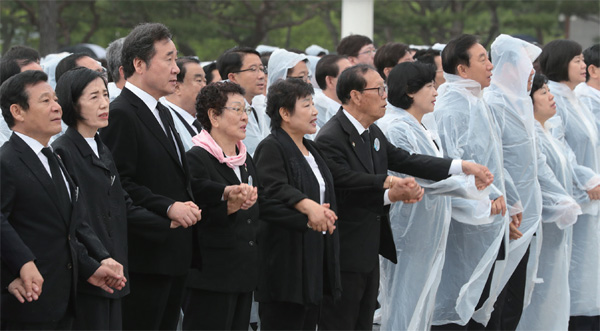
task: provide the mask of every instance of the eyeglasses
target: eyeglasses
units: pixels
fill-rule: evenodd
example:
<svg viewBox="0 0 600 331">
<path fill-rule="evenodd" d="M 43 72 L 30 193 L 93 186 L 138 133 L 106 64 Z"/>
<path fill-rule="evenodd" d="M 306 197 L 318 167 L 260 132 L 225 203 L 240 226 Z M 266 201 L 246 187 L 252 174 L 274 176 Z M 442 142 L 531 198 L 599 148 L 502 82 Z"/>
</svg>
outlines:
<svg viewBox="0 0 600 331">
<path fill-rule="evenodd" d="M 379 96 L 382 97 L 388 92 L 388 86 L 386 85 L 381 86 L 372 88 L 365 88 L 361 91 L 373 90 L 377 90 Z"/>
<path fill-rule="evenodd" d="M 252 112 L 252 108 L 249 107 L 245 108 L 232 107 L 224 106 L 223 109 L 226 109 L 234 111 L 237 115 L 242 116 L 244 113 L 249 116 Z"/>
<path fill-rule="evenodd" d="M 375 54 L 377 51 L 378 50 L 374 48 L 374 49 L 367 50 L 362 52 L 358 53 L 358 55 L 367 54 L 371 54 L 369 53 Z"/>
<path fill-rule="evenodd" d="M 312 79 L 312 75 L 302 75 L 298 76 L 287 76 L 287 78 L 300 79 L 304 81 L 310 81 Z"/>
<path fill-rule="evenodd" d="M 258 71 L 261 71 L 266 74 L 268 73 L 267 67 L 263 66 L 258 67 L 254 66 L 251 66 L 253 67 L 233 72 L 236 73 L 247 72 L 258 73 Z"/>
</svg>

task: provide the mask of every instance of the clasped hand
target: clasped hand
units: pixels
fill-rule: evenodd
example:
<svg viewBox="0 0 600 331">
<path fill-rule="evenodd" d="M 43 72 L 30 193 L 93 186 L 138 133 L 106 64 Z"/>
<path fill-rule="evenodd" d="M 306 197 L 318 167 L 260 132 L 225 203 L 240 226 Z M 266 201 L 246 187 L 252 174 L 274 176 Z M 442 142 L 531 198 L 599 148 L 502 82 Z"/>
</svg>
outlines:
<svg viewBox="0 0 600 331">
<path fill-rule="evenodd" d="M 191 201 L 185 202 L 176 202 L 172 204 L 167 213 L 168 218 L 171 220 L 170 228 L 176 228 L 180 226 L 186 228 L 192 226 L 198 222 L 201 218 L 201 211 L 196 204 Z"/>
<path fill-rule="evenodd" d="M 245 183 L 241 183 L 243 184 L 227 186 L 224 191 L 223 197 L 227 202 L 227 211 L 228 215 L 236 212 L 241 209 L 246 210 L 252 207 L 256 203 L 258 195 L 257 192 L 257 187 L 251 186 Z"/>
<path fill-rule="evenodd" d="M 393 177 L 388 181 L 390 184 L 388 194 L 388 196 L 391 202 L 401 201 L 408 204 L 418 202 L 422 200 L 424 193 L 424 189 L 418 184 L 414 178 L 410 177 L 404 178 L 397 177 Z"/>
<path fill-rule="evenodd" d="M 487 167 L 479 164 L 467 161 L 462 161 L 462 169 L 464 174 L 471 175 L 475 175 L 475 184 L 478 190 L 482 190 L 484 189 L 493 183 L 494 177 Z"/>
</svg>

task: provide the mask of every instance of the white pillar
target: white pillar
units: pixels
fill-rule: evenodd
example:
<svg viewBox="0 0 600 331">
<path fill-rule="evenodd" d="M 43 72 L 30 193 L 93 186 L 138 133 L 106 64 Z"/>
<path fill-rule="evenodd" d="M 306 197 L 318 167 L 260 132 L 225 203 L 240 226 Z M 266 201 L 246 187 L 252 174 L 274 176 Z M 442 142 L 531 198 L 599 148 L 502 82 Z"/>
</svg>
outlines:
<svg viewBox="0 0 600 331">
<path fill-rule="evenodd" d="M 352 34 L 358 34 L 366 36 L 373 39 L 374 0 L 342 0 L 341 34 L 341 39 Z"/>
</svg>

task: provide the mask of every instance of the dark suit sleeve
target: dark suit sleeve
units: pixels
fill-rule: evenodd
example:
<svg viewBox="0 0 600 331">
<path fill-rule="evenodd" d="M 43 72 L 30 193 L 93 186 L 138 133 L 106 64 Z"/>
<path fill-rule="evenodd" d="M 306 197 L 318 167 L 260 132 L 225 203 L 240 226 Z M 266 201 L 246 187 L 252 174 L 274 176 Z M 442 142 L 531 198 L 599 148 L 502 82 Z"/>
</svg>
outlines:
<svg viewBox="0 0 600 331">
<path fill-rule="evenodd" d="M 451 159 L 441 158 L 425 155 L 417 154 L 412 154 L 401 148 L 396 147 L 392 144 L 382 134 L 382 139 L 385 139 L 385 143 L 387 147 L 388 162 L 388 166 L 390 170 L 425 179 L 439 181 L 449 177 L 449 171 L 452 161 Z"/>
<path fill-rule="evenodd" d="M 257 166 L 257 172 L 261 179 L 261 183 L 265 195 L 270 198 L 275 198 L 283 202 L 289 207 L 293 208 L 299 202 L 304 199 L 308 198 L 308 196 L 295 187 L 289 184 L 286 161 L 280 147 L 274 139 L 266 139 L 257 148 L 254 159 Z"/>
<path fill-rule="evenodd" d="M 280 200 L 267 198 L 263 190 L 262 180 L 259 173 L 254 165 L 254 160 L 252 167 L 256 171 L 255 175 L 256 183 L 258 186 L 258 201 L 260 214 L 259 216 L 262 221 L 274 224 L 292 230 L 303 232 L 307 230 L 308 217 L 293 207 L 288 206 Z"/>
<path fill-rule="evenodd" d="M 15 277 L 19 275 L 21 267 L 26 263 L 30 261 L 35 261 L 35 256 L 22 240 L 18 233 L 14 229 L 5 216 L 0 214 L 1 220 L 0 230 L 1 234 L 0 241 L 1 245 L 0 252 L 2 261 L 7 265 L 9 270 Z"/>
<path fill-rule="evenodd" d="M 154 242 L 160 243 L 166 240 L 168 236 L 170 227 L 170 220 L 164 217 L 154 213 L 142 207 L 135 205 L 127 192 L 123 190 L 127 215 L 128 228 L 128 232 L 147 239 Z"/>
<path fill-rule="evenodd" d="M 133 116 L 136 116 L 131 109 L 122 109 L 117 106 L 110 108 L 111 112 L 109 126 L 101 130 L 100 134 L 103 142 L 111 151 L 122 182 L 122 186 L 129 194 L 135 203 L 160 215 L 166 217 L 168 208 L 176 201 L 173 199 L 153 193 L 148 187 L 137 184 L 134 179 L 136 175 L 138 155 L 138 144 L 143 143 L 138 141 L 138 137 L 136 133 L 137 125 L 134 120 Z M 144 166 L 152 166 L 150 163 Z"/>
<path fill-rule="evenodd" d="M 185 154 L 188 161 L 190 175 L 192 192 L 195 200 L 199 207 L 208 206 L 213 206 L 222 203 L 221 199 L 225 190 L 226 184 L 220 183 L 210 179 L 210 176 L 207 170 L 207 167 L 212 167 L 209 160 L 204 156 L 208 155 L 199 147 L 193 147 Z"/>
<path fill-rule="evenodd" d="M 336 190 L 349 190 L 377 192 L 381 195 L 381 200 L 383 204 L 383 184 L 388 175 L 384 174 L 370 174 L 363 171 L 353 170 L 348 161 L 348 154 L 353 153 L 346 145 L 348 145 L 347 141 L 342 139 L 341 135 L 329 134 L 320 134 L 315 141 L 320 149 L 331 172 L 334 180 Z"/>
</svg>

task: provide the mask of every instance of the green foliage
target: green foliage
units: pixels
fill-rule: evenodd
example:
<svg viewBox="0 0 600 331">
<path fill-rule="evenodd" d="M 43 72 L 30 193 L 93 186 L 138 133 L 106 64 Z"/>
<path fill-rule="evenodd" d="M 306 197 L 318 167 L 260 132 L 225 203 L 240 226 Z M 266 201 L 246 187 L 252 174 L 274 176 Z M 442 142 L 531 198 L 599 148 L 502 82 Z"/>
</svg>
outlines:
<svg viewBox="0 0 600 331">
<path fill-rule="evenodd" d="M 202 60 L 216 59 L 223 51 L 239 44 L 253 46 L 260 44 L 303 49 L 314 43 L 333 51 L 339 39 L 341 15 L 341 0 L 276 1 L 272 0 L 206 0 L 202 1 L 186 0 L 167 1 L 149 0 L 43 0 L 57 2 L 59 21 L 54 26 L 57 30 L 57 47 L 85 42 L 94 43 L 105 47 L 113 40 L 125 36 L 132 27 L 141 22 L 161 22 L 168 26 L 174 34 L 174 39 L 181 55 L 197 55 Z M 546 0 L 422 0 L 416 1 L 400 0 L 375 0 L 375 24 L 374 39 L 376 44 L 381 45 L 389 41 L 398 41 L 414 44 L 432 44 L 436 42 L 445 42 L 459 33 L 471 33 L 479 35 L 483 40 L 491 38 L 499 33 L 532 35 L 542 42 L 564 36 L 563 28 L 558 21 L 559 13 L 583 17 L 600 12 L 599 0 Z M 39 29 L 37 25 L 39 1 L 27 0 L 3 0 L 0 9 L 0 32 L 2 40 L 2 52 L 15 43 L 39 47 Z"/>
</svg>

